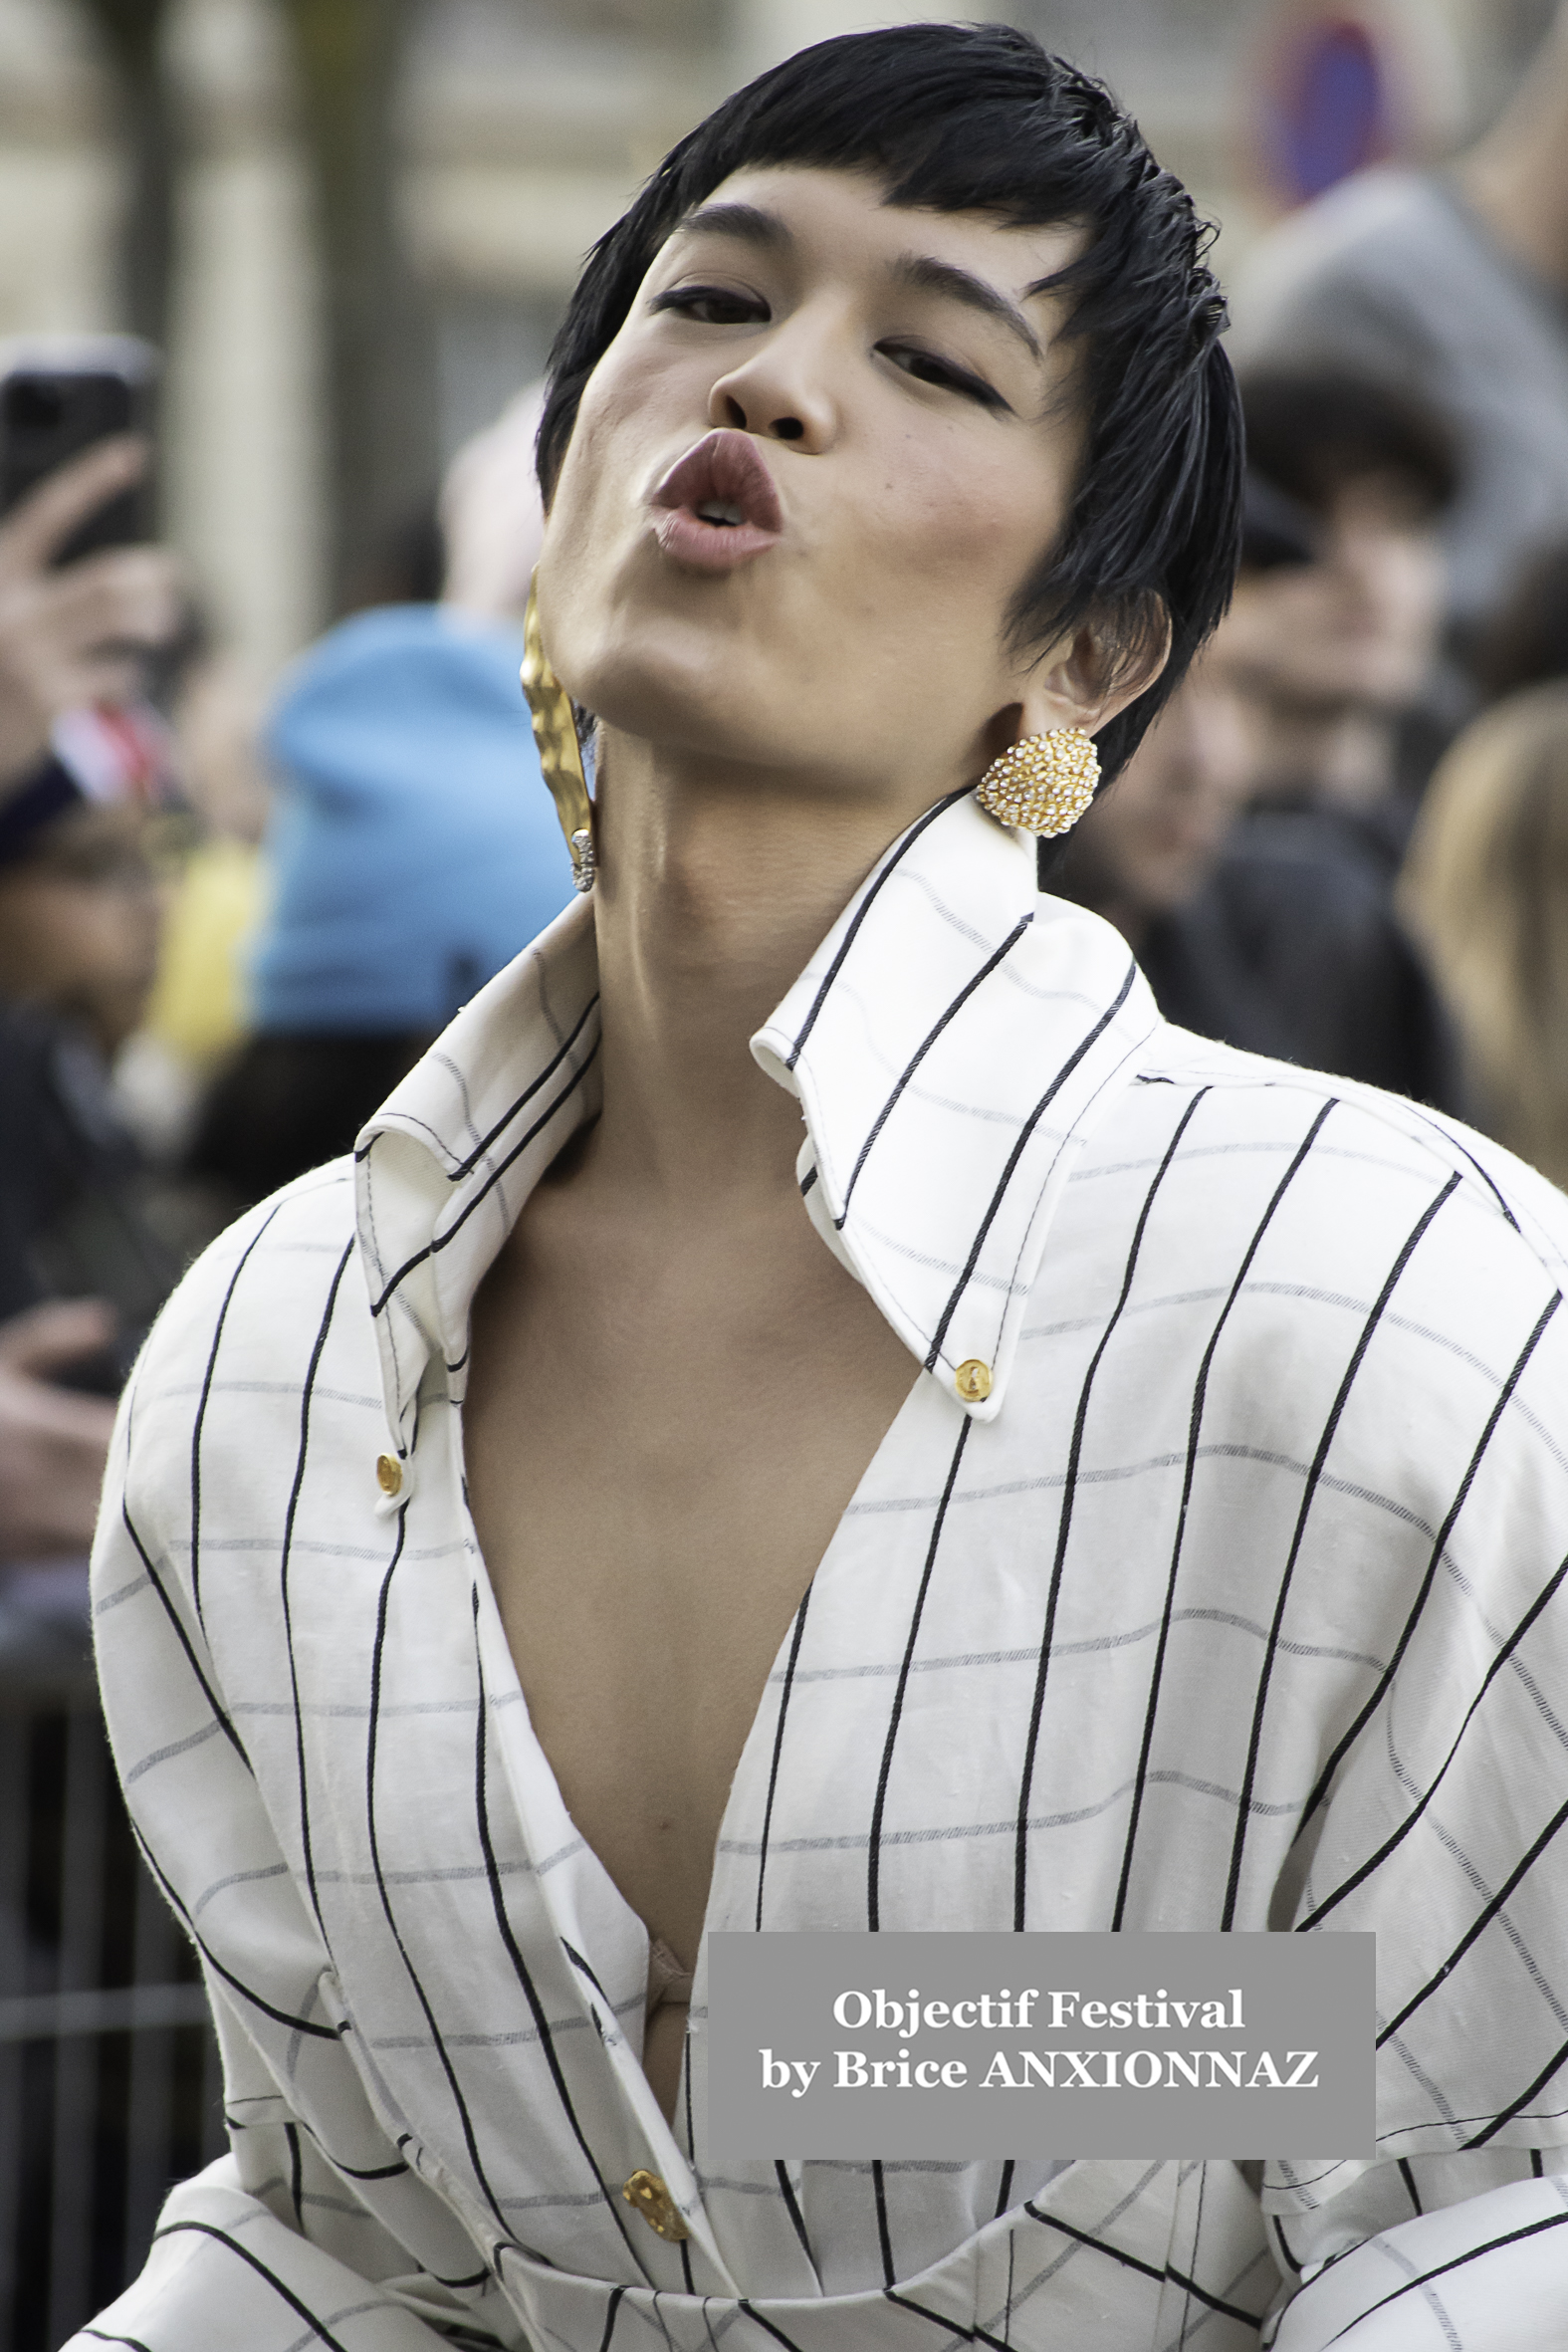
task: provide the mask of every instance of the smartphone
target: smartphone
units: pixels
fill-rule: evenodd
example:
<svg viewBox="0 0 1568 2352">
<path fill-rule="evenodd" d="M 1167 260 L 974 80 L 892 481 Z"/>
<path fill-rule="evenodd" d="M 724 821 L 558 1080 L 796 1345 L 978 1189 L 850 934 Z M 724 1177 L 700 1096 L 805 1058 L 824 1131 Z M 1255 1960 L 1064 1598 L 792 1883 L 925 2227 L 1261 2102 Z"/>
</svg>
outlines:
<svg viewBox="0 0 1568 2352">
<path fill-rule="evenodd" d="M 128 431 L 153 434 L 160 358 L 153 346 L 126 335 L 16 338 L 0 343 L 0 517 L 7 513 L 41 481 L 100 440 Z M 57 567 L 99 550 L 150 541 L 156 534 L 156 498 L 150 468 L 140 479 L 90 515 L 53 559 Z"/>
</svg>

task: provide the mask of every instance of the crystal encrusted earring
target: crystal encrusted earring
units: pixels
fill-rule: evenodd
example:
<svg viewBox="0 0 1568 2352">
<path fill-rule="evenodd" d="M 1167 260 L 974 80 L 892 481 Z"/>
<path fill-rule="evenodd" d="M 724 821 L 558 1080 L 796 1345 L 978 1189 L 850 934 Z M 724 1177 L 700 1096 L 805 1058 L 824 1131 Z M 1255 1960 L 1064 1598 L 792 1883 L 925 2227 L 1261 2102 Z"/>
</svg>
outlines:
<svg viewBox="0 0 1568 2352">
<path fill-rule="evenodd" d="M 1094 742 L 1080 727 L 1054 729 L 1023 738 L 991 764 L 977 788 L 977 799 L 999 822 L 1044 837 L 1064 833 L 1078 822 L 1093 801 L 1099 775 L 1099 762 Z"/>
</svg>

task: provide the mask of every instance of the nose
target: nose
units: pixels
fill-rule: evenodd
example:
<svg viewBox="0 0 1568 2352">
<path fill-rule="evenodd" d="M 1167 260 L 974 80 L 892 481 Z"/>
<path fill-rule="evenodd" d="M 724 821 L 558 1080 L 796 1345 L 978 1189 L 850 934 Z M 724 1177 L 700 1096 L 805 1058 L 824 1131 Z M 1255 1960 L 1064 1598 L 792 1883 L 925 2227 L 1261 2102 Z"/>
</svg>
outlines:
<svg viewBox="0 0 1568 2352">
<path fill-rule="evenodd" d="M 781 326 L 711 387 L 708 421 L 715 426 L 731 427 L 796 445 L 808 453 L 822 453 L 832 444 L 838 425 L 837 406 L 829 387 L 829 357 L 826 335 L 798 316 Z"/>
</svg>

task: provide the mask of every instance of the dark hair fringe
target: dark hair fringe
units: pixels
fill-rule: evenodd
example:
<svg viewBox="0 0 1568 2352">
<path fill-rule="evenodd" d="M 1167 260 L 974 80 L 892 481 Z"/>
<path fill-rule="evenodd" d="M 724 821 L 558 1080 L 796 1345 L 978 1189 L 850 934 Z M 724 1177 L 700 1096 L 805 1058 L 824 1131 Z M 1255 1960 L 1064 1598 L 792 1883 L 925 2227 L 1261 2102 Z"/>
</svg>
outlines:
<svg viewBox="0 0 1568 2352">
<path fill-rule="evenodd" d="M 1091 231 L 1083 253 L 1049 281 L 1070 303 L 1067 331 L 1081 347 L 1080 400 L 1088 421 L 1083 471 L 1061 536 L 1015 598 L 1008 627 L 1019 648 L 1043 647 L 1092 620 L 1103 632 L 1123 676 L 1170 630 L 1170 657 L 1159 679 L 1101 731 L 1097 742 L 1107 782 L 1124 764 L 1229 604 L 1240 535 L 1241 429 L 1233 376 L 1220 342 L 1226 307 L 1207 257 L 1214 233 L 1105 88 L 1007 25 L 913 25 L 826 40 L 789 58 L 730 98 L 672 150 L 623 216 L 593 247 L 553 350 L 537 452 L 547 502 L 553 493 L 588 376 L 628 316 L 648 267 L 681 219 L 738 170 L 771 165 L 871 169 L 884 180 L 890 205 L 943 212 L 988 211 L 1021 227 L 1082 219 Z"/>
<path fill-rule="evenodd" d="M 1249 465 L 1254 473 L 1313 512 L 1324 512 L 1338 491 L 1357 479 L 1375 474 L 1402 476 L 1427 520 L 1435 519 L 1457 495 L 1462 473 L 1457 434 L 1446 416 L 1419 394 L 1366 373 L 1331 364 L 1275 364 L 1246 371 L 1239 383 Z"/>
</svg>

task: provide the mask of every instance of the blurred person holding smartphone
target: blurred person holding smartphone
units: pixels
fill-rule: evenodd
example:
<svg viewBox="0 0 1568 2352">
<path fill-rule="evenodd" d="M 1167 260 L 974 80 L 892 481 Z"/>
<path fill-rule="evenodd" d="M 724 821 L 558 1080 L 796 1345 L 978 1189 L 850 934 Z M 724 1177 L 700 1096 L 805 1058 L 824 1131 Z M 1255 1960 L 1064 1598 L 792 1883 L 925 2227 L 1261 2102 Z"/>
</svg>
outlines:
<svg viewBox="0 0 1568 2352">
<path fill-rule="evenodd" d="M 104 338 L 96 345 L 17 347 L 0 382 L 0 1561 L 86 1552 L 112 1420 L 110 1397 L 124 1363 L 115 1328 L 149 1314 L 174 1268 L 143 1230 L 130 1201 L 135 1153 L 110 1110 L 105 1058 L 137 1016 L 150 984 L 156 907 L 146 871 L 140 814 L 162 785 L 158 730 L 141 708 L 150 658 L 176 636 L 183 611 L 176 563 L 166 549 L 124 541 L 145 519 L 150 446 L 144 431 L 116 430 L 113 356 L 135 349 Z M 139 422 L 124 367 L 123 421 Z M 135 1279 L 104 1281 L 129 1262 Z"/>
</svg>

